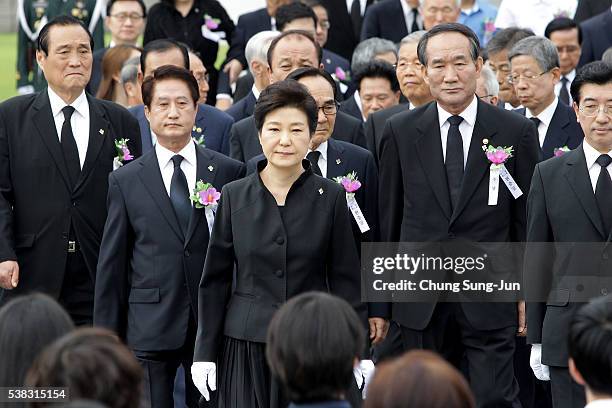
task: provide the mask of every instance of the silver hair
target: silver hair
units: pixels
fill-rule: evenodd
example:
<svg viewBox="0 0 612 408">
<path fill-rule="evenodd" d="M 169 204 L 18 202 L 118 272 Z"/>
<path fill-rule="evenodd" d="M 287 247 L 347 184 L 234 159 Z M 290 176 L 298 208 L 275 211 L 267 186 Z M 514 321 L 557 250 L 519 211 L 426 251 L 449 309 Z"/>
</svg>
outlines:
<svg viewBox="0 0 612 408">
<path fill-rule="evenodd" d="M 603 54 L 602 57 L 602 60 L 610 65 L 612 65 L 612 46 L 608 48 L 607 49 Z"/>
<path fill-rule="evenodd" d="M 420 31 L 415 31 L 410 34 L 406 36 L 401 40 L 399 44 L 399 48 L 400 48 L 404 45 L 409 44 L 418 43 L 422 37 L 426 34 L 427 30 L 418 30 Z"/>
<path fill-rule="evenodd" d="M 250 38 L 245 47 L 245 57 L 250 70 L 251 62 L 255 60 L 267 64 L 267 55 L 271 42 L 281 34 L 275 31 L 262 31 Z"/>
<path fill-rule="evenodd" d="M 120 74 L 120 84 L 131 83 L 137 83 L 137 76 L 139 68 L 140 62 L 140 56 L 136 56 L 129 59 L 125 61 L 122 67 Z"/>
<path fill-rule="evenodd" d="M 360 42 L 356 47 L 353 54 L 351 64 L 351 72 L 358 72 L 363 67 L 373 60 L 374 60 L 376 56 L 385 53 L 392 52 L 397 55 L 397 47 L 392 41 L 375 37 Z"/>
<path fill-rule="evenodd" d="M 539 36 L 532 36 L 523 39 L 516 43 L 508 53 L 508 58 L 512 64 L 512 58 L 519 56 L 530 56 L 535 59 L 540 69 L 542 69 L 545 73 L 552 69 L 560 66 L 558 53 L 555 45 L 547 38 Z"/>
<path fill-rule="evenodd" d="M 462 0 L 456 0 L 456 4 L 457 8 L 461 8 L 461 6 Z M 420 8 L 424 7 L 424 3 L 428 0 L 420 0 L 419 8 L 420 6 Z"/>
<path fill-rule="evenodd" d="M 484 82 L 485 90 L 486 88 L 487 95 L 495 96 L 499 96 L 499 84 L 497 78 L 495 74 L 489 66 L 483 65 L 482 69 L 480 73 L 480 76 Z"/>
</svg>

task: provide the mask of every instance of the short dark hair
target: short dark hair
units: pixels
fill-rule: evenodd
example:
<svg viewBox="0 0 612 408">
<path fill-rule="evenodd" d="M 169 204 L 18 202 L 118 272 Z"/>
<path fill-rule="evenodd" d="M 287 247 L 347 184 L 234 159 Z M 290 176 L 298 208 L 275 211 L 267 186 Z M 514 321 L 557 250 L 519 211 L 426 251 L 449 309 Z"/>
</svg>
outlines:
<svg viewBox="0 0 612 408">
<path fill-rule="evenodd" d="M 57 340 L 45 349 L 33 364 L 26 377 L 26 385 L 32 387 L 69 387 L 71 399 L 83 398 L 100 402 L 114 408 L 131 408 L 139 406 L 142 382 L 142 370 L 132 353 L 113 333 L 105 329 L 95 328 L 79 328 Z M 43 407 L 46 403 L 32 403 L 32 407 Z"/>
<path fill-rule="evenodd" d="M 307 115 L 309 130 L 311 135 L 315 132 L 318 120 L 318 107 L 314 99 L 303 85 L 294 80 L 284 80 L 272 84 L 265 88 L 261 93 L 256 103 L 253 114 L 257 130 L 261 132 L 267 115 L 271 112 L 278 109 L 289 107 L 297 108 Z"/>
<path fill-rule="evenodd" d="M 177 49 L 182 52 L 184 63 L 184 68 L 188 70 L 190 69 L 188 52 L 187 48 L 180 43 L 174 40 L 170 39 L 158 39 L 149 42 L 145 45 L 141 54 L 140 59 L 141 71 L 144 76 L 145 71 L 146 73 L 145 66 L 146 58 L 149 53 L 161 53 L 169 51 L 173 49 Z"/>
<path fill-rule="evenodd" d="M 322 49 L 317 42 L 310 33 L 302 30 L 289 30 L 282 33 L 272 41 L 268 50 L 267 57 L 267 62 L 269 67 L 272 67 L 272 60 L 273 54 L 278 43 L 283 39 L 290 36 L 301 36 L 306 38 L 312 43 L 315 48 L 317 56 L 317 62 L 320 66 L 322 59 Z"/>
<path fill-rule="evenodd" d="M 69 315 L 54 299 L 47 295 L 38 293 L 16 297 L 5 304 L 0 310 L 0 349 L 2 353 L 2 364 L 0 364 L 0 385 L 5 386 L 23 386 L 27 371 L 32 364 L 38 352 L 58 338 L 74 329 L 74 325 Z"/>
<path fill-rule="evenodd" d="M 321 7 L 325 9 L 328 13 L 329 12 L 327 6 L 320 0 L 301 0 L 301 2 L 311 8 L 317 7 Z"/>
<path fill-rule="evenodd" d="M 57 26 L 64 26 L 62 27 L 77 25 L 81 27 L 88 34 L 90 46 L 92 53 L 94 49 L 94 41 L 93 37 L 86 26 L 82 22 L 82 21 L 74 17 L 67 15 L 61 15 L 54 18 L 45 25 L 41 30 L 38 37 L 37 42 L 37 50 L 42 52 L 46 55 L 48 55 L 48 50 L 49 32 L 52 27 Z"/>
<path fill-rule="evenodd" d="M 276 312 L 269 325 L 266 346 L 266 357 L 272 373 L 284 386 L 291 401 L 298 403 L 319 402 L 338 398 L 338 394 L 347 392 L 353 378 L 354 361 L 358 358 L 365 344 L 365 329 L 353 308 L 345 300 L 323 292 L 306 292 L 291 299 Z"/>
<path fill-rule="evenodd" d="M 612 65 L 602 61 L 595 61 L 581 67 L 577 70 L 576 75 L 570 86 L 570 93 L 574 102 L 579 106 L 581 95 L 581 89 L 583 85 L 588 84 L 604 85 L 612 82 Z"/>
<path fill-rule="evenodd" d="M 593 300 L 579 309 L 572 318 L 569 329 L 568 349 L 569 355 L 573 360 L 577 369 L 590 389 L 594 392 L 600 394 L 612 395 L 612 296 L 605 296 Z"/>
<path fill-rule="evenodd" d="M 565 17 L 559 17 L 554 19 L 546 26 L 544 34 L 546 38 L 550 39 L 552 33 L 556 31 L 562 31 L 574 29 L 577 29 L 578 33 L 578 40 L 579 44 L 582 44 L 582 32 L 581 28 L 573 19 Z"/>
<path fill-rule="evenodd" d="M 396 92 L 400 90 L 399 83 L 394 69 L 392 65 L 386 61 L 380 60 L 374 60 L 363 66 L 355 74 L 355 82 L 357 85 L 359 90 L 361 90 L 361 83 L 364 78 L 380 78 L 388 80 L 392 91 Z"/>
<path fill-rule="evenodd" d="M 334 80 L 329 73 L 324 70 L 319 68 L 309 67 L 304 67 L 296 70 L 292 72 L 288 75 L 286 79 L 292 79 L 298 81 L 303 78 L 310 77 L 314 77 L 319 76 L 323 78 L 329 83 L 333 90 L 333 96 L 335 101 L 338 101 L 337 94 L 337 86 Z"/>
<path fill-rule="evenodd" d="M 277 9 L 275 16 L 277 29 L 282 32 L 285 26 L 295 20 L 303 18 L 309 18 L 313 20 L 316 29 L 317 23 L 317 17 L 312 8 L 307 5 L 300 2 L 294 2 L 282 6 Z"/>
<path fill-rule="evenodd" d="M 368 397 L 363 408 L 391 408 L 414 407 L 443 408 L 475 408 L 474 398 L 466 381 L 458 370 L 438 355 L 430 351 L 424 350 L 412 350 L 400 357 L 380 364 L 377 368 L 373 378 L 368 387 Z"/>
<path fill-rule="evenodd" d="M 183 68 L 171 65 L 164 65 L 154 70 L 151 75 L 145 78 L 142 85 L 142 96 L 144 105 L 150 108 L 153 99 L 155 87 L 156 84 L 164 80 L 174 79 L 179 80 L 185 83 L 189 89 L 191 97 L 195 107 L 199 98 L 199 90 L 197 81 L 191 72 Z"/>
<path fill-rule="evenodd" d="M 111 13 L 112 7 L 115 3 L 123 1 L 132 1 L 137 2 L 140 6 L 142 10 L 143 19 L 144 17 L 145 19 L 147 14 L 146 11 L 146 6 L 143 1 L 144 0 L 109 0 L 107 6 L 106 11 L 106 15 L 110 17 Z"/>
<path fill-rule="evenodd" d="M 435 26 L 424 34 L 424 36 L 419 41 L 417 48 L 417 52 L 420 63 L 427 67 L 427 58 L 426 51 L 429 39 L 438 35 L 451 32 L 462 34 L 469 40 L 470 48 L 470 54 L 473 61 L 476 62 L 480 54 L 480 44 L 477 35 L 468 27 L 459 23 L 446 23 Z"/>
<path fill-rule="evenodd" d="M 487 44 L 486 48 L 489 58 L 492 54 L 496 54 L 505 50 L 509 51 L 517 42 L 525 38 L 535 35 L 533 31 L 529 29 L 514 27 L 510 27 L 497 31 Z"/>
</svg>

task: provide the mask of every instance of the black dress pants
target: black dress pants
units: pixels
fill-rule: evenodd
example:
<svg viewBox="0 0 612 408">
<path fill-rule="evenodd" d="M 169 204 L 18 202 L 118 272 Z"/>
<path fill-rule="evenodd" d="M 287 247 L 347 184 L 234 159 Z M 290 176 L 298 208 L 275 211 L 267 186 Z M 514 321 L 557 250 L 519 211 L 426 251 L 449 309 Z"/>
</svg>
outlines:
<svg viewBox="0 0 612 408">
<path fill-rule="evenodd" d="M 569 372 L 568 367 L 563 367 L 549 366 L 550 374 L 550 380 L 553 405 L 554 408 L 583 408 L 586 404 L 586 400 L 584 388 L 573 380 Z"/>
<path fill-rule="evenodd" d="M 67 311 L 76 326 L 93 326 L 94 284 L 77 243 L 77 245 L 74 252 L 68 252 L 63 283 L 58 301 Z"/>
</svg>

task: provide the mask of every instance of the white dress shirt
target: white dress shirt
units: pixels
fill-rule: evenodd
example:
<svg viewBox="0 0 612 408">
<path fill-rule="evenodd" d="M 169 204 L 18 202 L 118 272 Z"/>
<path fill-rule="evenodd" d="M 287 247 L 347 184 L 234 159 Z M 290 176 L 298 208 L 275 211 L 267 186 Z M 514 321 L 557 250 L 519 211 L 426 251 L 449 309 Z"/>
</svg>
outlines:
<svg viewBox="0 0 612 408">
<path fill-rule="evenodd" d="M 315 151 L 319 151 L 321 153 L 320 155 L 317 163 L 321 171 L 322 175 L 322 177 L 327 177 L 327 153 L 328 141 L 326 141 L 322 143 L 315 149 Z M 307 153 L 307 154 L 313 151 L 309 149 Z"/>
<path fill-rule="evenodd" d="M 77 147 L 81 169 L 83 168 L 88 146 L 90 129 L 90 122 L 89 105 L 84 91 L 70 104 L 75 110 L 71 117 L 70 122 Z M 48 86 L 48 92 L 51 109 L 58 137 L 61 144 L 61 131 L 64 121 L 64 116 L 62 110 L 67 104 Z"/>
<path fill-rule="evenodd" d="M 461 134 L 463 143 L 463 157 L 464 169 L 466 164 L 477 113 L 477 98 L 474 96 L 473 100 L 464 111 L 459 114 L 463 119 L 459 126 L 459 130 Z M 438 112 L 442 147 L 444 162 L 446 158 L 446 148 L 448 133 L 450 126 L 448 118 L 454 115 L 446 111 L 436 103 Z"/>
<path fill-rule="evenodd" d="M 520 109 L 524 107 L 523 106 L 519 104 L 517 107 L 512 106 L 509 102 L 505 102 L 504 105 L 504 110 L 512 111 L 516 109 Z"/>
<path fill-rule="evenodd" d="M 412 9 L 408 4 L 406 0 L 399 0 L 403 11 L 405 23 L 406 25 L 407 33 L 411 33 L 412 23 L 413 25 L 414 15 Z M 417 15 L 417 24 L 422 30 L 423 25 L 423 21 L 422 17 L 419 12 Z"/>
<path fill-rule="evenodd" d="M 570 91 L 570 87 L 576 75 L 576 70 L 574 69 L 566 75 L 564 76 L 566 77 L 568 81 L 566 87 L 569 97 L 569 103 L 571 107 L 573 101 L 572 98 Z M 562 82 L 560 79 L 559 81 L 556 85 L 555 83 L 554 92 L 557 97 L 558 97 L 562 86 Z M 561 75 L 562 79 L 563 75 Z"/>
<path fill-rule="evenodd" d="M 251 90 L 256 100 L 258 100 L 260 95 L 260 92 L 255 85 L 253 85 Z"/>
<path fill-rule="evenodd" d="M 573 19 L 577 5 L 577 0 L 502 0 L 500 4 L 495 22 L 495 27 L 501 29 L 516 26 L 514 27 L 528 28 L 534 31 L 535 35 L 543 37 L 546 26 L 556 15 L 564 14 Z"/>
<path fill-rule="evenodd" d="M 592 401 L 585 406 L 585 408 L 612 408 L 612 399 L 600 399 Z"/>
<path fill-rule="evenodd" d="M 540 121 L 538 128 L 538 133 L 539 143 L 540 147 L 542 147 L 549 127 L 553 116 L 559 102 L 557 97 L 555 97 L 554 101 L 540 113 L 537 117 Z M 537 116 L 532 114 L 528 107 L 526 109 L 526 117 L 530 118 Z"/>
<path fill-rule="evenodd" d="M 589 175 L 594 194 L 596 190 L 597 181 L 601 170 L 601 166 L 595 162 L 602 153 L 599 152 L 588 143 L 586 139 L 584 139 L 583 144 L 583 149 L 585 156 L 587 168 Z M 607 166 L 607 170 L 612 178 L 612 164 Z M 612 149 L 607 154 L 612 157 Z"/>
<path fill-rule="evenodd" d="M 362 17 L 364 15 L 367 3 L 367 0 L 359 0 L 360 2 L 360 11 Z M 353 2 L 353 0 L 346 0 L 346 2 L 349 16 L 351 14 L 351 10 Z"/>
<path fill-rule="evenodd" d="M 185 175 L 190 194 L 194 189 L 196 184 L 197 163 L 197 159 L 195 143 L 190 140 L 190 141 L 182 150 L 177 153 L 171 151 L 158 144 L 155 145 L 155 150 L 164 185 L 168 196 L 170 196 L 170 190 L 171 182 L 174 171 L 174 164 L 171 158 L 177 154 L 183 156 L 183 159 L 180 165 L 181 169 Z"/>
<path fill-rule="evenodd" d="M 364 117 L 363 112 L 363 108 L 358 90 L 355 90 L 353 97 L 359 110 L 361 114 L 362 120 L 363 121 L 365 122 L 368 119 Z"/>
</svg>

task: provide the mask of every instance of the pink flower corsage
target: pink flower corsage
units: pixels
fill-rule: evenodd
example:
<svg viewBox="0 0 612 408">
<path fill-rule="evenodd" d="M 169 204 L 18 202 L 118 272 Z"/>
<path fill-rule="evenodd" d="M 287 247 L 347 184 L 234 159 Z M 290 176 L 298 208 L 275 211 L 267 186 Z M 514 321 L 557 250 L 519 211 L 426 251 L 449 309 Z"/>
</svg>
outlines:
<svg viewBox="0 0 612 408">
<path fill-rule="evenodd" d="M 216 190 L 210 183 L 205 183 L 201 180 L 198 180 L 191 196 L 190 195 L 190 199 L 194 204 L 196 208 L 214 208 L 217 206 L 221 193 Z"/>
<path fill-rule="evenodd" d="M 127 143 L 130 139 L 122 139 L 118 140 L 115 140 L 115 145 L 117 154 L 114 159 L 114 167 L 116 168 L 120 167 L 125 164 L 125 162 L 133 160 L 135 158 L 131 154 L 129 149 Z"/>
<path fill-rule="evenodd" d="M 555 148 L 553 152 L 554 153 L 554 157 L 560 157 L 564 155 L 566 153 L 570 151 L 569 147 L 567 146 L 562 146 L 564 147 Z"/>
<path fill-rule="evenodd" d="M 361 183 L 358 179 L 354 171 L 344 176 L 334 178 L 334 181 L 342 185 L 345 190 L 347 194 L 353 194 L 361 187 Z"/>
<path fill-rule="evenodd" d="M 214 30 L 218 29 L 221 22 L 221 20 L 217 18 L 214 18 L 207 14 L 205 14 L 204 17 L 205 22 L 205 26 L 210 30 Z"/>
</svg>

